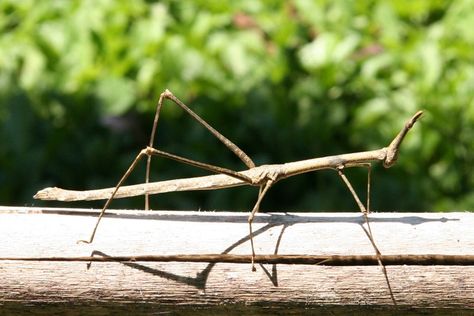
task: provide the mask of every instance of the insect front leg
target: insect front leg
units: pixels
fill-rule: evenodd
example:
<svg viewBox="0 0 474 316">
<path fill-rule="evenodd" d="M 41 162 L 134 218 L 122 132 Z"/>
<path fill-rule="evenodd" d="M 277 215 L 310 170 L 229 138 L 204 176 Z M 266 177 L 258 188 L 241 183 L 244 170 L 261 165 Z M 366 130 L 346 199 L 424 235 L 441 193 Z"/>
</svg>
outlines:
<svg viewBox="0 0 474 316">
<path fill-rule="evenodd" d="M 341 178 L 348 188 L 363 214 L 367 230 L 364 229 L 369 239 L 376 254 L 378 263 L 382 270 L 384 275 L 387 286 L 389 291 L 390 297 L 394 305 L 397 305 L 391 286 L 386 268 L 381 259 L 381 253 L 376 244 L 374 239 L 369 221 L 368 215 L 370 210 L 370 193 L 371 171 L 371 163 L 358 163 L 356 164 L 348 165 L 348 167 L 352 167 L 361 166 L 369 168 L 368 169 L 367 200 L 367 204 L 368 205 L 364 206 L 354 189 L 352 185 L 348 179 L 343 172 L 344 166 L 341 166 L 337 168 L 338 173 Z"/>
<path fill-rule="evenodd" d="M 368 205 L 364 206 L 352 185 L 346 176 L 343 172 L 345 166 L 341 166 L 337 168 L 337 172 L 351 193 L 358 206 L 360 210 L 363 214 L 367 228 L 367 233 L 377 255 L 380 256 L 381 254 L 374 240 L 371 229 L 368 216 L 370 209 L 369 210 L 370 204 L 370 192 L 371 168 L 370 164 L 366 163 L 361 163 L 359 164 L 355 164 L 349 165 L 349 167 L 360 166 L 364 166 L 368 168 L 368 173 L 367 196 L 367 204 Z"/>
<path fill-rule="evenodd" d="M 343 166 L 337 169 L 339 174 L 342 178 L 345 183 L 348 187 L 362 212 L 367 214 L 370 213 L 371 207 L 371 175 L 372 167 L 371 163 L 357 163 L 355 164 L 351 164 Z M 347 168 L 349 167 L 366 167 L 367 169 L 367 198 L 366 205 L 362 208 L 361 209 L 359 204 L 361 204 L 360 200 L 355 192 L 355 191 L 347 178 L 343 173 L 343 169 Z"/>
<path fill-rule="evenodd" d="M 369 212 L 368 207 L 370 203 L 370 173 L 370 167 L 369 170 L 368 193 L 368 195 L 367 199 L 368 199 L 367 207 L 362 203 L 360 199 L 349 180 L 348 179 L 343 172 L 344 167 L 346 166 L 341 166 L 337 168 L 337 171 L 339 175 L 342 179 L 351 193 L 359 208 L 362 213 L 366 215 Z M 354 166 L 356 165 L 351 165 Z"/>
</svg>

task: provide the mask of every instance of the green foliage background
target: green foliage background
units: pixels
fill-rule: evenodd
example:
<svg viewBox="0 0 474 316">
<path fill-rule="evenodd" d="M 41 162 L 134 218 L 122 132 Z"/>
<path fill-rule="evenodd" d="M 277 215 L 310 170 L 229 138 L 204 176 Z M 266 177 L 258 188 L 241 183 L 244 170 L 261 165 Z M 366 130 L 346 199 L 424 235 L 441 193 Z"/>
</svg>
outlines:
<svg viewBox="0 0 474 316">
<path fill-rule="evenodd" d="M 248 153 L 258 164 L 285 162 L 319 156 L 380 148 L 387 145 L 409 117 L 419 108 L 426 111 L 423 119 L 407 137 L 397 165 L 391 169 L 375 168 L 373 180 L 373 207 L 378 210 L 461 210 L 474 208 L 474 178 L 472 170 L 474 159 L 474 1 L 257 1 L 117 1 L 105 0 L 63 1 L 3 0 L 0 6 L 0 203 L 22 205 L 58 205 L 33 200 L 32 195 L 41 188 L 52 185 L 77 189 L 89 189 L 113 186 L 141 148 L 147 144 L 156 104 L 160 93 L 167 88 Z M 355 203 L 334 170 L 300 176 L 281 182 L 270 192 L 263 205 L 265 210 L 356 210 Z M 166 103 L 157 134 L 157 147 L 192 158 L 236 169 L 244 169 L 242 163 L 172 103 Z M 168 194 L 152 197 L 153 208 L 250 209 L 256 198 L 256 188 L 236 188 L 221 191 Z M 204 172 L 155 158 L 153 180 L 200 175 Z M 348 174 L 363 195 L 366 177 L 364 170 L 351 170 Z M 143 198 L 116 201 L 115 207 L 143 207 Z M 144 163 L 128 182 L 143 182 Z M 87 202 L 73 206 L 101 206 L 102 202 Z"/>
</svg>

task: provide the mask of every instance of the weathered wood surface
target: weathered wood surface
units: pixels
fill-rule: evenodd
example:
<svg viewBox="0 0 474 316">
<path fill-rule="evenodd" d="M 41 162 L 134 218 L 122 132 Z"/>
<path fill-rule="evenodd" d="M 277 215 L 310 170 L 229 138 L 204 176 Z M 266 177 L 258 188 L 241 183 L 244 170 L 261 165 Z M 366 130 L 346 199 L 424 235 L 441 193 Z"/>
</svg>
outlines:
<svg viewBox="0 0 474 316">
<path fill-rule="evenodd" d="M 45 262 L 0 260 L 0 304 L 25 303 L 123 304 L 134 303 L 185 306 L 204 306 L 226 304 L 254 304 L 268 306 L 285 304 L 309 307 L 350 305 L 383 306 L 392 305 L 384 275 L 378 266 L 337 266 L 270 264 L 257 265 L 257 272 L 251 272 L 250 264 L 171 262 L 93 262 L 88 270 L 86 262 Z M 55 257 L 90 256 L 93 251 L 110 256 L 196 254 L 249 254 L 247 213 L 166 211 L 152 212 L 111 210 L 101 223 L 94 244 L 76 244 L 77 240 L 87 238 L 96 220 L 98 210 L 15 207 L 0 207 L 0 257 Z M 267 213 L 258 215 L 254 225 L 257 254 L 372 255 L 374 251 L 363 229 L 363 217 L 358 213 Z M 377 245 L 384 255 L 407 254 L 429 254 L 474 255 L 474 213 L 450 213 L 375 213 L 370 215 L 372 229 Z M 402 266 L 387 266 L 388 276 L 398 306 L 425 308 L 474 308 L 474 266 Z"/>
</svg>

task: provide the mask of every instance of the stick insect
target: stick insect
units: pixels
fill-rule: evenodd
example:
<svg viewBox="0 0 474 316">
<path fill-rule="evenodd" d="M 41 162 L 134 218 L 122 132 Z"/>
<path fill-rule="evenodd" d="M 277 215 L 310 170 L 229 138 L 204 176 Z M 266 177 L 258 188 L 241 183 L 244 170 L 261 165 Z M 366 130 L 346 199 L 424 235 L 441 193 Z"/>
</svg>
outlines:
<svg viewBox="0 0 474 316">
<path fill-rule="evenodd" d="M 211 190 L 246 185 L 259 187 L 257 199 L 248 218 L 249 232 L 252 257 L 252 271 L 256 270 L 254 265 L 255 253 L 253 237 L 252 223 L 259 210 L 261 202 L 269 190 L 277 181 L 297 175 L 324 169 L 331 169 L 336 171 L 350 191 L 365 219 L 369 232 L 369 237 L 378 257 L 381 255 L 373 240 L 367 216 L 370 211 L 370 185 L 371 163 L 377 161 L 382 161 L 386 168 L 391 167 L 397 161 L 400 145 L 407 133 L 422 115 L 422 111 L 418 111 L 411 118 L 387 147 L 376 150 L 309 159 L 281 164 L 261 165 L 257 167 L 248 155 L 199 116 L 167 89 L 160 96 L 157 106 L 150 138 L 148 146 L 140 151 L 114 188 L 84 191 L 64 190 L 56 187 L 43 189 L 34 196 L 36 199 L 70 201 L 107 199 L 88 240 L 80 240 L 79 242 L 92 243 L 101 220 L 113 199 L 141 195 L 145 195 L 145 209 L 149 209 L 149 195 L 168 192 L 202 190 Z M 153 148 L 161 109 L 166 98 L 180 107 L 218 139 L 244 163 L 248 169 L 241 171 L 237 171 L 193 160 Z M 214 175 L 154 182 L 149 182 L 150 167 L 152 156 L 157 156 L 170 159 L 215 173 Z M 368 168 L 367 201 L 366 206 L 362 203 L 349 180 L 344 173 L 344 169 L 351 167 L 364 167 Z M 146 167 L 145 184 L 122 186 L 139 162 L 146 157 Z M 379 259 L 379 263 L 383 266 Z"/>
</svg>

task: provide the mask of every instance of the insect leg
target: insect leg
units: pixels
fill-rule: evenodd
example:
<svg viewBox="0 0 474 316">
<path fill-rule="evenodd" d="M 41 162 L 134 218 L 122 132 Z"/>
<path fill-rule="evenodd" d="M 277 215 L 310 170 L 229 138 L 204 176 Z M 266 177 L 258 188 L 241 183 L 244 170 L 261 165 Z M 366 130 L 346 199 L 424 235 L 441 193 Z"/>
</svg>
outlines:
<svg viewBox="0 0 474 316">
<path fill-rule="evenodd" d="M 151 155 L 159 156 L 180 162 L 186 164 L 190 165 L 213 172 L 219 174 L 225 174 L 243 181 L 249 184 L 253 184 L 252 178 L 236 171 L 222 167 L 209 164 L 201 162 L 173 154 L 153 148 L 147 146 L 146 153 L 149 156 L 153 156 Z"/>
<path fill-rule="evenodd" d="M 338 173 L 341 178 L 348 188 L 356 202 L 360 210 L 363 214 L 367 214 L 368 212 L 367 208 L 364 206 L 357 194 L 352 186 L 350 182 L 347 178 L 343 172 L 343 168 L 345 167 L 339 167 L 341 168 L 337 168 Z"/>
<path fill-rule="evenodd" d="M 252 180 L 250 177 L 229 169 L 200 162 L 179 156 L 162 151 L 149 147 L 141 150 L 128 169 L 119 181 L 115 187 L 113 192 L 106 202 L 99 216 L 91 236 L 89 240 L 81 240 L 78 242 L 85 243 L 91 243 L 93 240 L 98 226 L 100 221 L 120 187 L 129 176 L 136 166 L 140 159 L 145 156 L 149 157 L 153 155 L 175 160 L 182 163 L 192 165 L 196 167 L 220 174 L 225 174 L 243 181 L 249 184 L 252 184 Z"/>
<path fill-rule="evenodd" d="M 164 100 L 168 99 L 172 101 L 186 112 L 193 118 L 202 125 L 208 130 L 217 138 L 229 149 L 243 161 L 245 165 L 249 168 L 255 167 L 254 163 L 245 152 L 215 129 L 211 126 L 203 119 L 193 111 L 180 100 L 175 96 L 170 91 L 166 89 L 160 96 L 157 106 L 150 138 L 149 147 L 154 147 L 154 140 L 157 128 L 160 113 Z M 149 183 L 150 168 L 151 160 L 151 155 L 148 155 L 147 161 L 145 181 L 147 183 Z M 145 194 L 145 209 L 148 210 L 149 208 L 149 194 Z"/>
<path fill-rule="evenodd" d="M 367 169 L 367 201 L 365 207 L 365 208 L 368 214 L 369 213 L 371 212 L 371 173 L 372 170 L 371 165 L 372 167 L 371 163 L 358 163 L 354 164 L 350 164 L 346 165 L 345 166 L 344 168 L 353 167 L 366 167 Z"/>
<path fill-rule="evenodd" d="M 147 149 L 142 149 L 139 153 L 129 167 L 117 184 L 114 189 L 114 190 L 111 195 L 106 202 L 103 207 L 95 225 L 89 240 L 79 240 L 78 243 L 92 243 L 96 233 L 96 231 L 101 220 L 106 210 L 110 204 L 117 192 L 120 187 L 123 183 L 129 176 L 132 172 L 138 163 L 143 157 L 147 155 L 146 150 Z"/>
<path fill-rule="evenodd" d="M 368 182 L 367 191 L 368 195 L 367 208 L 363 205 L 360 199 L 349 181 L 345 175 L 342 170 L 345 167 L 337 168 L 338 173 L 348 188 L 354 198 L 360 209 L 363 214 L 365 222 L 367 226 L 366 233 L 375 251 L 377 258 L 378 263 L 381 268 L 383 272 L 392 302 L 397 305 L 391 286 L 386 268 L 381 259 L 381 253 L 376 244 L 372 233 L 370 225 L 368 216 L 370 204 L 370 186 L 371 168 L 370 164 L 361 163 L 363 164 L 351 165 L 351 167 L 356 166 L 364 166 L 368 167 Z"/>
<path fill-rule="evenodd" d="M 263 198 L 274 182 L 273 180 L 269 180 L 263 185 L 263 189 L 262 190 L 262 185 L 259 192 L 257 201 L 256 202 L 251 213 L 248 218 L 249 228 L 249 238 L 251 243 L 252 257 L 252 271 L 256 271 L 255 264 L 254 265 L 255 255 L 255 251 L 254 247 L 253 236 L 252 223 L 256 214 L 259 210 L 260 205 Z"/>
<path fill-rule="evenodd" d="M 113 191 L 111 195 L 106 202 L 99 216 L 96 224 L 94 228 L 91 236 L 89 240 L 81 240 L 78 242 L 87 243 L 91 243 L 93 240 L 98 226 L 100 221 L 120 187 L 123 183 L 129 176 L 136 166 L 140 159 L 147 155 L 149 157 L 153 155 L 159 156 L 177 161 L 186 164 L 192 165 L 196 167 L 220 174 L 225 174 L 243 181 L 249 184 L 252 184 L 252 179 L 245 175 L 229 169 L 204 163 L 179 156 L 162 151 L 149 147 L 141 150 L 128 169 L 119 181 Z"/>
</svg>

